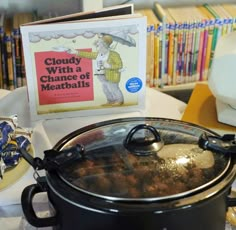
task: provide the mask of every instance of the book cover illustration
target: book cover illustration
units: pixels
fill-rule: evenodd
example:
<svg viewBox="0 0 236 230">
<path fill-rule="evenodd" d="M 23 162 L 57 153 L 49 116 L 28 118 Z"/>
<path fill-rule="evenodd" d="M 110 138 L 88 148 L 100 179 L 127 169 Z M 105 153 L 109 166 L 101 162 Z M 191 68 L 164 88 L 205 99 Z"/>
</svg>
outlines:
<svg viewBox="0 0 236 230">
<path fill-rule="evenodd" d="M 128 18 L 116 20 L 93 21 L 40 25 L 28 26 L 22 27 L 22 32 L 26 66 L 27 80 L 32 119 L 36 120 L 41 117 L 48 118 L 53 118 L 80 115 L 90 115 L 92 111 L 100 113 L 136 111 L 144 107 L 145 79 L 145 56 L 146 50 L 144 45 L 146 42 L 146 19 L 142 17 L 138 18 Z"/>
</svg>

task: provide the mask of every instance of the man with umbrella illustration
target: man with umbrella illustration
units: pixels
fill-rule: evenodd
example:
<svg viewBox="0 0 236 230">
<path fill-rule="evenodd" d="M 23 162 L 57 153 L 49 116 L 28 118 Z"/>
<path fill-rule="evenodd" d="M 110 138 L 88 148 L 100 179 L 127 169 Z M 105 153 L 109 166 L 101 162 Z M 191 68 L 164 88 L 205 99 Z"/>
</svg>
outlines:
<svg viewBox="0 0 236 230">
<path fill-rule="evenodd" d="M 98 35 L 98 39 L 94 42 L 95 48 L 96 46 L 96 51 L 89 52 L 83 51 L 73 50 L 69 50 L 68 53 L 76 55 L 83 58 L 87 58 L 96 60 L 96 74 L 99 79 L 102 85 L 103 93 L 105 94 L 107 101 L 103 106 L 118 106 L 124 104 L 124 97 L 122 92 L 119 86 L 120 79 L 121 77 L 121 73 L 123 66 L 122 60 L 118 52 L 114 51 L 110 47 L 113 42 L 113 36 L 106 34 Z"/>
</svg>

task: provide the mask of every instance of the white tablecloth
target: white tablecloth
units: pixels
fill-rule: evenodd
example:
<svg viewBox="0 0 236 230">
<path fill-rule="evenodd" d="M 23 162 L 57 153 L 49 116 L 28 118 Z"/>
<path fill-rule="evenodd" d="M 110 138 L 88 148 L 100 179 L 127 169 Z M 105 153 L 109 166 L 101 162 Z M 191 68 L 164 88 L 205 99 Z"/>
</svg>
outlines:
<svg viewBox="0 0 236 230">
<path fill-rule="evenodd" d="M 133 117 L 141 116 L 160 117 L 175 119 L 180 119 L 185 108 L 186 104 L 168 95 L 147 87 L 146 94 L 146 109 L 143 111 L 128 113 L 82 117 L 60 119 L 32 122 L 31 123 L 26 88 L 22 87 L 11 92 L 4 90 L 0 90 L 0 116 L 9 116 L 13 114 L 18 114 L 19 125 L 23 127 L 29 127 L 33 129 L 33 133 L 32 142 L 37 156 L 41 157 L 44 150 L 52 148 L 61 138 L 73 131 L 86 125 L 106 120 L 118 118 Z M 22 178 L 8 188 L 0 192 L 0 228 L 6 230 L 35 229 L 28 225 L 23 216 L 20 204 L 20 198 L 23 188 L 30 184 L 35 183 L 33 176 L 33 170 L 31 167 Z M 47 208 L 47 197 L 43 195 L 36 201 L 37 205 L 36 205 L 39 210 L 44 211 L 45 207 Z"/>
</svg>

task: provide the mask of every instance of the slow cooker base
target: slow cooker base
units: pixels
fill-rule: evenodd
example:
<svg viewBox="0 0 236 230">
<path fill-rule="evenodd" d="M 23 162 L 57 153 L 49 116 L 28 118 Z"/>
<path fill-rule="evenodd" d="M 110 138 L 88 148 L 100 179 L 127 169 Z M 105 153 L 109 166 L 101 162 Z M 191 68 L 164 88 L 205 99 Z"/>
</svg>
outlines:
<svg viewBox="0 0 236 230">
<path fill-rule="evenodd" d="M 53 193 L 49 194 L 51 202 L 58 212 L 58 218 L 59 222 L 58 226 L 54 226 L 53 230 L 78 230 L 76 229 L 85 230 L 119 230 L 123 228 L 125 229 L 146 230 L 179 230 L 177 229 L 186 230 L 224 230 L 225 228 L 226 205 L 225 198 L 225 193 L 215 196 L 210 199 L 206 200 L 200 204 L 195 204 L 191 207 L 187 207 L 166 212 L 158 212 L 154 213 L 148 212 L 142 212 L 138 211 L 129 215 L 124 215 L 118 212 L 118 213 L 100 212 L 95 212 L 92 210 L 85 209 L 72 204 L 65 201 Z"/>
</svg>

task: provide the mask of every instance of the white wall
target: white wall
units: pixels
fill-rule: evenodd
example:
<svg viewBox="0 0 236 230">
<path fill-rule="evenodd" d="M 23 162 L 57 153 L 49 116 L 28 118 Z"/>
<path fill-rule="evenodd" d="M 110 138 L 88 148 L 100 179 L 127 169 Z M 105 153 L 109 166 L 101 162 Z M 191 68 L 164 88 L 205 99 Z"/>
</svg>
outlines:
<svg viewBox="0 0 236 230">
<path fill-rule="evenodd" d="M 44 15 L 51 11 L 52 12 L 57 12 L 59 15 L 64 14 L 78 12 L 81 8 L 81 1 L 79 0 L 0 0 L 0 10 L 7 10 L 8 13 L 16 12 L 29 11 L 36 9 L 38 10 L 39 14 Z"/>
<path fill-rule="evenodd" d="M 87 10 L 89 10 L 88 0 L 0 0 L 0 10 L 5 9 L 10 13 L 14 12 L 27 11 L 31 11 L 37 9 L 40 15 L 45 14 L 45 15 L 49 12 L 56 12 L 60 15 L 70 13 L 80 12 L 83 8 L 83 2 Z M 214 3 L 219 3 L 228 2 L 235 3 L 235 0 L 159 0 L 158 2 L 165 6 L 166 5 L 170 5 L 191 4 Z M 134 3 L 136 9 L 137 8 L 148 7 L 152 7 L 153 3 L 157 0 L 132 0 L 131 3 Z M 103 7 L 119 4 L 126 2 L 126 0 L 103 0 Z M 91 3 L 91 9 L 94 9 L 94 5 L 98 5 L 97 2 L 99 0 L 89 0 L 90 2 L 94 1 L 94 4 Z"/>
</svg>

